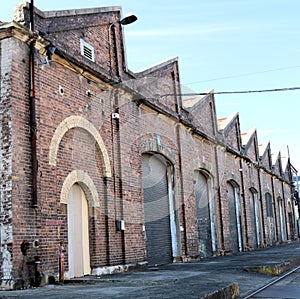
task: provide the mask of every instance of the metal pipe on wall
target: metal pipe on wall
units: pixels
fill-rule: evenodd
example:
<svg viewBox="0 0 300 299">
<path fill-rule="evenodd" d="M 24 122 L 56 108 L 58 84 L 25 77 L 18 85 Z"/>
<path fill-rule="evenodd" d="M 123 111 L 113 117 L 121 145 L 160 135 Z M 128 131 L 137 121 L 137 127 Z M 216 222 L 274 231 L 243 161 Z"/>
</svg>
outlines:
<svg viewBox="0 0 300 299">
<path fill-rule="evenodd" d="M 37 135 L 36 112 L 35 89 L 35 69 L 34 60 L 35 44 L 35 40 L 30 41 L 29 65 L 29 95 L 30 117 L 30 135 L 31 141 L 32 175 L 32 207 L 35 208 L 38 206 L 37 185 L 37 173 L 38 169 L 37 150 Z M 34 32 L 34 0 L 31 0 L 30 5 L 30 28 L 31 32 Z"/>
</svg>

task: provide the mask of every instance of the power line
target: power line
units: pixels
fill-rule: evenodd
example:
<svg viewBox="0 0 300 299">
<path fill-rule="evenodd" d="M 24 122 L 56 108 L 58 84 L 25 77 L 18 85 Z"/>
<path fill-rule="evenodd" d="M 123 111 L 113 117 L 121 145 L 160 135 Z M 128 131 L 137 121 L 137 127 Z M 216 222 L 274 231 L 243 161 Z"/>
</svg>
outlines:
<svg viewBox="0 0 300 299">
<path fill-rule="evenodd" d="M 213 92 L 213 94 L 217 95 L 238 94 L 262 93 L 272 92 L 276 92 L 291 91 L 300 90 L 300 87 L 288 87 L 284 88 L 265 89 L 257 90 L 252 90 L 244 91 L 246 90 L 238 91 L 225 91 Z M 122 82 L 114 82 L 116 81 L 108 82 L 99 82 L 95 81 L 88 77 L 84 75 L 84 71 L 80 72 L 70 60 L 71 59 L 68 59 L 64 53 L 60 51 L 60 52 L 65 59 L 73 70 L 80 75 L 90 81 L 98 85 L 110 85 L 119 84 Z M 203 92 L 199 93 L 195 92 L 190 92 L 192 93 L 183 93 L 179 95 L 184 96 L 195 96 L 208 95 L 212 93 L 210 92 Z M 171 96 L 175 94 L 165 94 L 163 95 L 159 95 L 159 97 Z"/>
<path fill-rule="evenodd" d="M 286 70 L 296 68 L 300 68 L 300 66 L 291 66 L 289 67 L 285 67 L 273 69 L 261 71 L 254 72 L 242 74 L 236 75 L 232 75 L 210 79 L 198 81 L 196 81 L 188 83 L 184 83 L 184 85 L 190 85 L 200 83 L 210 82 L 214 81 L 230 79 L 234 78 L 238 78 L 248 76 L 259 74 L 260 74 L 277 71 Z"/>
<path fill-rule="evenodd" d="M 253 90 L 243 91 L 245 90 L 237 91 L 224 91 L 214 92 L 190 93 L 182 93 L 181 96 L 197 96 L 213 94 L 225 95 L 228 94 L 242 94 L 259 93 L 276 92 L 291 91 L 300 90 L 300 87 L 289 87 L 285 88 L 281 88 L 269 89 Z M 165 95 L 161 95 L 160 97 L 174 95 L 172 94 L 163 94 Z"/>
</svg>

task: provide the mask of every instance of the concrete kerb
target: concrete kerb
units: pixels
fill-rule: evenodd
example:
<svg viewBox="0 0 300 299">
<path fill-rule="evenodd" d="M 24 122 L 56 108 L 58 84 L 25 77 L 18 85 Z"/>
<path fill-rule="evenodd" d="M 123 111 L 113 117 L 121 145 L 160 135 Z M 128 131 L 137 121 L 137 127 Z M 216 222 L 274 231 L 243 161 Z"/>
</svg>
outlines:
<svg viewBox="0 0 300 299">
<path fill-rule="evenodd" d="M 215 291 L 214 292 L 201 297 L 198 299 L 234 299 L 238 297 L 239 297 L 240 293 L 239 290 L 238 283 L 233 283 L 219 290 Z"/>
<path fill-rule="evenodd" d="M 299 265 L 300 265 L 300 257 L 293 259 L 290 261 L 285 262 L 274 265 L 266 265 L 251 267 L 244 267 L 243 269 L 248 272 L 256 272 L 264 274 L 275 275 L 273 276 L 278 276 L 287 271 Z"/>
<path fill-rule="evenodd" d="M 248 272 L 258 272 L 263 274 L 267 274 L 275 276 L 278 276 L 300 265 L 300 257 L 293 259 L 290 261 L 285 262 L 274 265 L 265 265 L 254 267 L 243 267 L 243 271 L 244 270 Z M 199 298 L 200 299 L 232 299 L 237 298 L 241 295 L 240 294 L 238 283 L 235 282 L 221 289 L 215 291 Z"/>
</svg>

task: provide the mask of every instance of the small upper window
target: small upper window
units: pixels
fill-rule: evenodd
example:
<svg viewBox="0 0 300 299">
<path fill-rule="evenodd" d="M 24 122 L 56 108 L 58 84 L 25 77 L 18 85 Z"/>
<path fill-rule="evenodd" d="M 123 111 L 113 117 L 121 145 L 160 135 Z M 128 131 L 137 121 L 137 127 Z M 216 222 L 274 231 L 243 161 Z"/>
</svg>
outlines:
<svg viewBox="0 0 300 299">
<path fill-rule="evenodd" d="M 85 40 L 80 39 L 80 43 L 81 55 L 82 55 L 88 59 L 94 62 L 94 49 L 91 45 L 84 41 Z"/>
</svg>

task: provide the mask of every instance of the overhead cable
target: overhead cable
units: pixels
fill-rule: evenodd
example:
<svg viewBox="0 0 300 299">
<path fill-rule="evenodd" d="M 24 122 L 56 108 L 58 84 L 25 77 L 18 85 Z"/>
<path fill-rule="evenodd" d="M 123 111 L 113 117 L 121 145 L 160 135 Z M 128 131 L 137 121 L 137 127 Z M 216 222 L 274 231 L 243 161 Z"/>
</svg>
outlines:
<svg viewBox="0 0 300 299">
<path fill-rule="evenodd" d="M 281 88 L 267 89 L 256 90 L 252 90 L 230 91 L 224 91 L 208 92 L 204 92 L 198 93 L 194 92 L 188 93 L 182 93 L 181 96 L 197 96 L 213 94 L 217 95 L 235 94 L 242 94 L 259 93 L 276 92 L 291 91 L 300 90 L 300 87 L 289 87 L 285 88 Z M 174 94 L 163 94 L 165 95 L 161 95 L 161 97 L 166 96 L 170 96 Z"/>
</svg>

